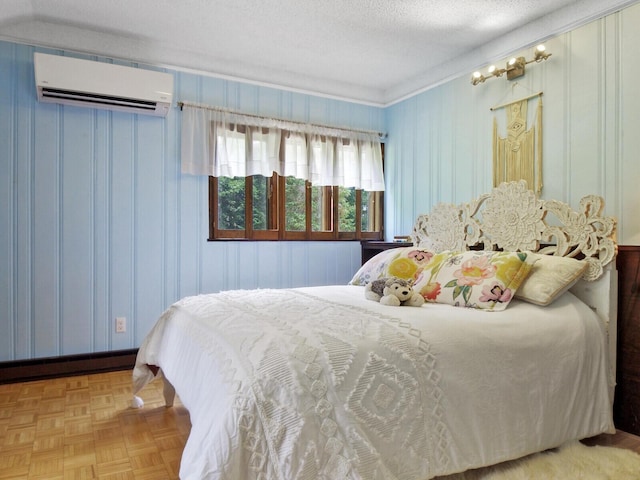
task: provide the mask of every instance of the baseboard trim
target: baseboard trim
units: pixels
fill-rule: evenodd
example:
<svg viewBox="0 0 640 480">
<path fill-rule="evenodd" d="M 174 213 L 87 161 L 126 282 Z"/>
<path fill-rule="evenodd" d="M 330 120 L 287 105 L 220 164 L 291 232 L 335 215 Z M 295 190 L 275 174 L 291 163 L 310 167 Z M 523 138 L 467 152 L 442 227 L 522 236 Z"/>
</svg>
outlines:
<svg viewBox="0 0 640 480">
<path fill-rule="evenodd" d="M 81 375 L 133 369 L 138 349 L 123 350 L 63 356 L 4 362 L 0 362 L 0 384 L 12 383 Z"/>
</svg>

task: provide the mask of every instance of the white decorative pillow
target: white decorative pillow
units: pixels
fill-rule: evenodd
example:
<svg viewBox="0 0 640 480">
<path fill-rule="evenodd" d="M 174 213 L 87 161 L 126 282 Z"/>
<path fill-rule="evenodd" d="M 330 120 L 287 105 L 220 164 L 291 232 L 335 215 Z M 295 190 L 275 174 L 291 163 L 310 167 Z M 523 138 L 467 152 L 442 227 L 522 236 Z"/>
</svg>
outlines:
<svg viewBox="0 0 640 480">
<path fill-rule="evenodd" d="M 531 253 L 534 256 L 538 259 L 529 275 L 522 284 L 516 293 L 515 297 L 537 305 L 545 306 L 550 304 L 557 298 L 573 286 L 582 276 L 585 271 L 588 267 L 588 263 L 571 258 Z"/>
<path fill-rule="evenodd" d="M 408 280 L 415 281 L 434 255 L 434 253 L 425 249 L 410 246 L 385 250 L 379 253 L 365 263 L 356 273 L 349 283 L 351 285 L 365 285 L 372 281 L 383 277 L 387 277 L 391 276 Z"/>
<path fill-rule="evenodd" d="M 436 254 L 422 272 L 414 286 L 415 290 L 423 296 L 427 302 L 442 303 L 459 306 L 494 311 L 500 311 L 505 309 L 524 280 L 531 270 L 536 258 L 525 252 L 471 251 L 458 252 L 445 251 Z"/>
</svg>

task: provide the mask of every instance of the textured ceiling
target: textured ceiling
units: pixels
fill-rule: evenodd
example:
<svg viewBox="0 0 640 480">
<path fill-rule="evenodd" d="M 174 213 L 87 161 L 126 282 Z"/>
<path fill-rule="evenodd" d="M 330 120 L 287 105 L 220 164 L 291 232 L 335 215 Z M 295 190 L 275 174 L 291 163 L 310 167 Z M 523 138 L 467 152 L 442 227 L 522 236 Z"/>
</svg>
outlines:
<svg viewBox="0 0 640 480">
<path fill-rule="evenodd" d="M 70 50 L 183 69 L 377 105 L 386 105 L 507 56 L 511 53 L 631 4 L 638 0 L 179 0 L 0 0 L 0 39 Z"/>
</svg>

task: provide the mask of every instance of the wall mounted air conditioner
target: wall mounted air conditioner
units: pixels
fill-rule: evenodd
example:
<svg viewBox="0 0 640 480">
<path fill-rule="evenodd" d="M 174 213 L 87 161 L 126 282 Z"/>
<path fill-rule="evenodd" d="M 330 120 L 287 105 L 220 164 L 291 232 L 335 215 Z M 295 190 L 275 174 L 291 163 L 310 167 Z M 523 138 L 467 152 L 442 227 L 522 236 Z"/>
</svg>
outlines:
<svg viewBox="0 0 640 480">
<path fill-rule="evenodd" d="M 171 106 L 173 94 L 173 76 L 165 73 L 81 59 L 38 53 L 34 53 L 35 82 L 39 101 L 144 114 L 158 116 L 166 116 Z"/>
</svg>

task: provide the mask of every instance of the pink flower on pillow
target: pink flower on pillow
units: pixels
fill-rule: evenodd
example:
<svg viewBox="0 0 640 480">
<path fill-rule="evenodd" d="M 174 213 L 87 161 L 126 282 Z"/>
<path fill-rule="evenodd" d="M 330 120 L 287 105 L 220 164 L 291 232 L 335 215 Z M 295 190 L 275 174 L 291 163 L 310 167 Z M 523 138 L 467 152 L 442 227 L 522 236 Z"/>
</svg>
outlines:
<svg viewBox="0 0 640 480">
<path fill-rule="evenodd" d="M 433 256 L 433 252 L 421 250 L 413 250 L 408 253 L 408 258 L 413 259 L 417 263 L 425 263 L 431 260 Z"/>
<path fill-rule="evenodd" d="M 478 256 L 466 261 L 462 264 L 460 269 L 455 271 L 453 275 L 458 279 L 458 286 L 466 286 L 479 285 L 485 280 L 494 276 L 497 268 L 489 262 L 489 258 L 482 256 Z"/>
<path fill-rule="evenodd" d="M 508 303 L 511 299 L 512 295 L 512 291 L 508 288 L 504 288 L 503 285 L 498 282 L 494 282 L 493 284 L 489 285 L 485 285 L 482 290 L 482 294 L 479 298 L 480 302 Z"/>
</svg>

